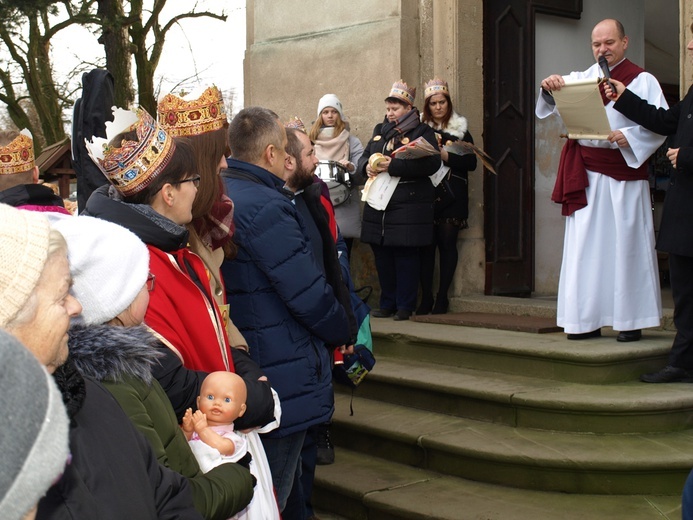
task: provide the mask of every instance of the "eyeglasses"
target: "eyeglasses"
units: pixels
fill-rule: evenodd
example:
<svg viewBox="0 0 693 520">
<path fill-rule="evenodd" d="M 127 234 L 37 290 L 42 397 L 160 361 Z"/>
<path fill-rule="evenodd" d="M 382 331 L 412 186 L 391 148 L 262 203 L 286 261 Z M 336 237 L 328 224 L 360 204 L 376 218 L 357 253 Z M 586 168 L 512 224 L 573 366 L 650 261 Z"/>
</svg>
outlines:
<svg viewBox="0 0 693 520">
<path fill-rule="evenodd" d="M 182 184 L 188 182 L 192 182 L 195 188 L 198 188 L 201 180 L 201 179 L 200 175 L 196 176 L 177 181 L 174 181 L 169 184 L 173 184 L 171 185 Z"/>
<path fill-rule="evenodd" d="M 155 284 L 155 280 L 156 278 L 154 274 L 150 273 L 148 273 L 148 275 L 146 283 L 148 291 L 151 292 L 154 290 Z"/>
</svg>

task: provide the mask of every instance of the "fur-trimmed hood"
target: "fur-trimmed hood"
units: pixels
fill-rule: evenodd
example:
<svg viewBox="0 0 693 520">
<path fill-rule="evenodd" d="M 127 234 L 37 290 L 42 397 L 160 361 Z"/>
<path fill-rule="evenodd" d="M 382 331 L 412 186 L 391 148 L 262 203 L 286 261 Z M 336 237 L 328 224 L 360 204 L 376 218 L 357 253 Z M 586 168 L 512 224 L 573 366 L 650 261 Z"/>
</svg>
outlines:
<svg viewBox="0 0 693 520">
<path fill-rule="evenodd" d="M 69 347 L 70 355 L 78 371 L 84 376 L 92 377 L 98 381 L 109 381 L 120 382 L 127 377 L 133 377 L 142 381 L 149 385 L 152 381 L 151 368 L 163 354 L 156 347 L 159 340 L 143 325 L 135 327 L 127 327 L 104 325 L 87 326 L 76 324 L 69 329 Z"/>
<path fill-rule="evenodd" d="M 433 121 L 428 121 L 427 124 L 436 130 L 445 132 L 453 135 L 462 140 L 468 129 L 468 122 L 466 118 L 453 111 L 453 112 L 446 128 L 442 129 L 437 127 Z"/>
</svg>

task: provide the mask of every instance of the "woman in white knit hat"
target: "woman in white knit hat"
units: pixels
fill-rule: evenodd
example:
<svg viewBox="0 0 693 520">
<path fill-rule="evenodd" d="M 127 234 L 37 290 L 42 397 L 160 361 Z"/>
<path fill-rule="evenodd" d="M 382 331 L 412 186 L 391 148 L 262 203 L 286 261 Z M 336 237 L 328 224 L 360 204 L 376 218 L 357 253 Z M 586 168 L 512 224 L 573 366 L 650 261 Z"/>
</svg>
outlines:
<svg viewBox="0 0 693 520">
<path fill-rule="evenodd" d="M 349 173 L 353 173 L 364 150 L 363 146 L 359 139 L 350 133 L 349 123 L 345 119 L 342 104 L 337 95 L 329 93 L 321 97 L 318 103 L 317 117 L 310 131 L 309 136 L 314 145 L 316 157 L 321 161 L 334 161 L 340 163 Z M 349 197 L 343 202 L 335 206 L 335 218 L 347 245 L 347 249 L 350 256 L 354 238 L 359 238 L 361 230 L 361 206 L 357 178 L 351 177 L 350 182 Z"/>
<path fill-rule="evenodd" d="M 191 486 L 195 506 L 205 518 L 227 518 L 244 508 L 254 495 L 250 473 L 237 465 L 225 465 L 203 475 L 180 428 L 171 401 L 155 377 L 161 375 L 160 361 L 168 349 L 143 322 L 151 292 L 157 281 L 149 271 L 149 251 L 141 240 L 125 228 L 107 221 L 86 216 L 65 218 L 53 225 L 61 233 L 68 243 L 68 256 L 73 279 L 71 291 L 83 305 L 81 319 L 70 328 L 69 354 L 79 372 L 102 383 L 116 399 L 135 425 L 147 438 L 161 463 L 187 478 Z M 206 374 L 182 369 L 179 364 L 178 377 L 188 380 L 199 380 L 198 389 Z"/>
</svg>

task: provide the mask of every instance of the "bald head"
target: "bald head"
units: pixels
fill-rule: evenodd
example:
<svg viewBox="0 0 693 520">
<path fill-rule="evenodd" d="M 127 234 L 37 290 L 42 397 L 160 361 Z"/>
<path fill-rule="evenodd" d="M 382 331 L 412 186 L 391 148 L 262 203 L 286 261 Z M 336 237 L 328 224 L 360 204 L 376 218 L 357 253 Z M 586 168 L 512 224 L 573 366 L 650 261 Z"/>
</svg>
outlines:
<svg viewBox="0 0 693 520">
<path fill-rule="evenodd" d="M 600 22 L 594 27 L 591 37 L 591 43 L 593 55 L 597 62 L 600 56 L 604 56 L 609 66 L 612 67 L 618 64 L 624 59 L 626 50 L 628 46 L 628 38 L 625 34 L 624 26 L 618 20 L 612 19 L 605 19 Z"/>
</svg>

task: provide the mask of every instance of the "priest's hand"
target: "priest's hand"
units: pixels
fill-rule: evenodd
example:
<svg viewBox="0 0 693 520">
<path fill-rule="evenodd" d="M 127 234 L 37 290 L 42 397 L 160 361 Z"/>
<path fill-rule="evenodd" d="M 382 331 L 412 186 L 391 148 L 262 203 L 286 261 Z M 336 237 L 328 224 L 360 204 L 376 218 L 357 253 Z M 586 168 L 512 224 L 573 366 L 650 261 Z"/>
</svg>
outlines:
<svg viewBox="0 0 693 520">
<path fill-rule="evenodd" d="M 616 130 L 611 132 L 608 136 L 609 143 L 615 143 L 619 147 L 628 147 L 630 146 L 628 141 L 624 134 L 620 130 Z"/>
<path fill-rule="evenodd" d="M 670 161 L 673 167 L 677 169 L 677 158 L 679 150 L 679 148 L 669 148 L 666 153 L 667 157 Z"/>
<path fill-rule="evenodd" d="M 565 81 L 561 75 L 554 74 L 542 80 L 541 84 L 541 88 L 548 92 L 556 91 L 561 89 L 565 85 Z"/>
</svg>

